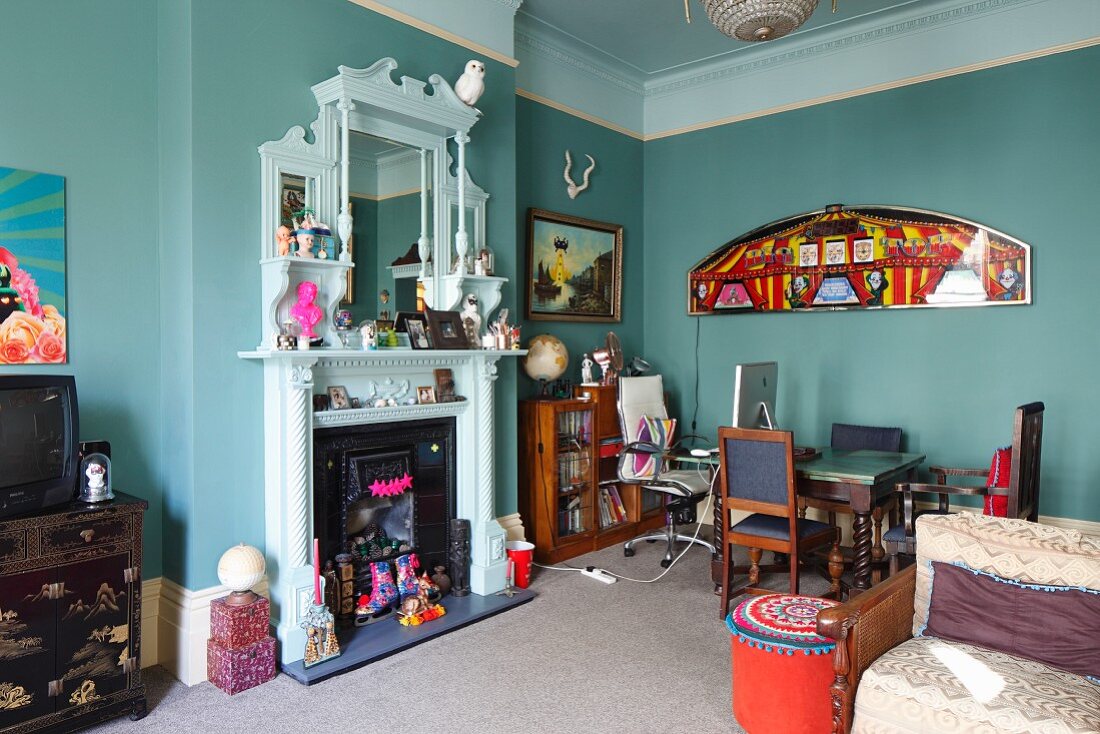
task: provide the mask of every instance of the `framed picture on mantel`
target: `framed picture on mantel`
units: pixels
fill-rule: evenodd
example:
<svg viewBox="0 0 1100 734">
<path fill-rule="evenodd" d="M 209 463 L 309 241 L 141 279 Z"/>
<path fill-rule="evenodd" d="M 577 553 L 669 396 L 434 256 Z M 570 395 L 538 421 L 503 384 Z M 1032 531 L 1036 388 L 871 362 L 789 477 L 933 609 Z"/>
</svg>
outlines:
<svg viewBox="0 0 1100 734">
<path fill-rule="evenodd" d="M 538 209 L 529 209 L 528 216 L 526 294 L 526 317 L 532 320 L 598 322 L 621 322 L 622 264 L 623 226 L 560 214 Z"/>
</svg>

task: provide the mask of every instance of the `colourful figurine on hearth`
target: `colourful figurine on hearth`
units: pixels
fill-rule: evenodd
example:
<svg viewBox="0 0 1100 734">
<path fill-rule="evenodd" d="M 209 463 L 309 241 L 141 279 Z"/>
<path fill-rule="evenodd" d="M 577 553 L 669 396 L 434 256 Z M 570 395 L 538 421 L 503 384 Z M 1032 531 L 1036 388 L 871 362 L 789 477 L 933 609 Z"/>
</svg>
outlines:
<svg viewBox="0 0 1100 734">
<path fill-rule="evenodd" d="M 322 310 L 313 302 L 318 293 L 318 285 L 310 281 L 303 281 L 298 286 L 297 292 L 298 298 L 297 303 L 291 307 L 290 314 L 302 327 L 301 337 L 312 340 L 318 336 L 312 329 L 322 319 Z"/>
</svg>

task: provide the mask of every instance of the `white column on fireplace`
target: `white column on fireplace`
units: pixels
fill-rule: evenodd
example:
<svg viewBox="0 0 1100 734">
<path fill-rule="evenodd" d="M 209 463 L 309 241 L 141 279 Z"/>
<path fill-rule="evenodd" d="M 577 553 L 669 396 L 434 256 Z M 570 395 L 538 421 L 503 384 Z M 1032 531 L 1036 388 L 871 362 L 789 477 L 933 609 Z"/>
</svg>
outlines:
<svg viewBox="0 0 1100 734">
<path fill-rule="evenodd" d="M 500 591 L 505 585 L 505 532 L 495 518 L 494 445 L 494 386 L 498 359 L 524 355 L 524 351 L 460 350 L 391 350 L 367 351 L 326 349 L 303 352 L 263 350 L 239 353 L 242 358 L 261 360 L 264 367 L 264 420 L 266 551 L 273 620 L 280 644 L 279 655 L 283 664 L 302 659 L 306 639 L 299 625 L 313 596 L 311 541 L 315 534 L 313 511 L 313 432 L 316 428 L 415 420 L 454 416 L 456 423 L 456 513 L 471 522 L 471 587 L 474 594 L 487 595 Z M 458 402 L 350 410 L 313 412 L 312 397 L 333 385 L 344 385 L 352 396 L 362 395 L 369 381 L 408 380 L 411 386 L 434 385 L 434 369 L 450 368 L 454 374 L 457 393 L 468 399 Z"/>
</svg>

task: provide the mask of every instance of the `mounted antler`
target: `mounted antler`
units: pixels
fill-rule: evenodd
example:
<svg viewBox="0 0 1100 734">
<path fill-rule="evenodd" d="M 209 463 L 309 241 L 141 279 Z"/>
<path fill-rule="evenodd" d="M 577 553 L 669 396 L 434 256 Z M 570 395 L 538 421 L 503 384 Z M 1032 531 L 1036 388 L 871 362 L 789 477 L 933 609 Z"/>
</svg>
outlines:
<svg viewBox="0 0 1100 734">
<path fill-rule="evenodd" d="M 564 172 L 564 179 L 567 184 L 567 193 L 571 199 L 575 199 L 578 194 L 588 188 L 590 175 L 596 166 L 596 162 L 592 156 L 586 155 L 591 165 L 584 171 L 582 184 L 578 187 L 570 176 L 570 172 L 572 164 L 570 152 L 566 149 L 565 156 L 566 164 Z"/>
</svg>

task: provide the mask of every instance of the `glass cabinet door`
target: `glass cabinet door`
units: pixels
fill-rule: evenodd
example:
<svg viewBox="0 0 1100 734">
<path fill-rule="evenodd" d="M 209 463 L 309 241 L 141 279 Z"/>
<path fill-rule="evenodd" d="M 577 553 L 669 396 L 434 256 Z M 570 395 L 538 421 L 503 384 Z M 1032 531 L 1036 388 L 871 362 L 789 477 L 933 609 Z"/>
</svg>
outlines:
<svg viewBox="0 0 1100 734">
<path fill-rule="evenodd" d="M 563 410 L 556 415 L 557 469 L 558 477 L 557 520 L 557 536 L 561 538 L 585 532 L 592 527 L 592 505 L 594 477 L 593 472 L 593 429 L 592 410 Z"/>
</svg>

